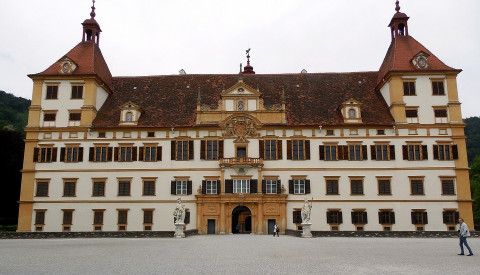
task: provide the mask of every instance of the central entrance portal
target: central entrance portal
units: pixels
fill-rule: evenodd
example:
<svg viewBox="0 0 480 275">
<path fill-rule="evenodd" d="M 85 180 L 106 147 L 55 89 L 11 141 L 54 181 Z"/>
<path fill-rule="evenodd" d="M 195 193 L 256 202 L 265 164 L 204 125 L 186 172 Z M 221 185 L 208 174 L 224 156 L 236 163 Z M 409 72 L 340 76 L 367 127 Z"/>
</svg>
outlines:
<svg viewBox="0 0 480 275">
<path fill-rule="evenodd" d="M 249 208 L 245 206 L 238 206 L 233 209 L 232 214 L 232 233 L 235 234 L 248 234 L 252 232 L 252 223 L 251 212 Z"/>
</svg>

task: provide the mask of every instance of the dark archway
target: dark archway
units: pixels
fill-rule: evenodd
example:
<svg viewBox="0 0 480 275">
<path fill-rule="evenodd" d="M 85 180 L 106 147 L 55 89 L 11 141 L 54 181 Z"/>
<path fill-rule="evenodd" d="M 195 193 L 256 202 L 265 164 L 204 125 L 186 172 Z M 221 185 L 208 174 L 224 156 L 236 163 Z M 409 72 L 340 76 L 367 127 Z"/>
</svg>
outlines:
<svg viewBox="0 0 480 275">
<path fill-rule="evenodd" d="M 238 206 L 233 209 L 232 214 L 232 233 L 235 234 L 248 234 L 252 232 L 252 225 L 251 212 L 249 208 L 245 206 Z"/>
</svg>

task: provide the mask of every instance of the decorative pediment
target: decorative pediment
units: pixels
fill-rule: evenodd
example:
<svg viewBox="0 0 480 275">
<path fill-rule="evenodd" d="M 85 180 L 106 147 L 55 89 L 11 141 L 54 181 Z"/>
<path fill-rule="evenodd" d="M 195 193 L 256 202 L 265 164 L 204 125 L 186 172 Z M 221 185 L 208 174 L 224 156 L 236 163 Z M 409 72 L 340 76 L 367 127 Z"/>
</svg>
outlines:
<svg viewBox="0 0 480 275">
<path fill-rule="evenodd" d="M 430 55 L 422 51 L 421 51 L 416 55 L 415 55 L 413 59 L 411 61 L 415 68 L 420 69 L 424 69 L 429 67 L 428 59 Z"/>
<path fill-rule="evenodd" d="M 77 64 L 67 57 L 64 57 L 61 63 L 60 64 L 59 72 L 62 74 L 71 74 L 77 68 Z"/>
<path fill-rule="evenodd" d="M 343 117 L 345 123 L 360 123 L 362 122 L 361 111 L 361 107 L 362 103 L 354 98 L 350 98 L 350 99 L 342 103 L 339 107 Z"/>
<path fill-rule="evenodd" d="M 258 89 L 256 89 L 246 84 L 241 80 L 239 80 L 236 84 L 225 90 L 221 93 L 221 98 L 228 97 L 259 97 L 262 95 L 261 94 Z"/>
<path fill-rule="evenodd" d="M 138 105 L 130 101 L 118 107 L 121 109 L 120 117 L 120 121 L 119 125 L 137 125 L 140 117 L 143 112 L 143 109 Z"/>
<path fill-rule="evenodd" d="M 256 137 L 259 135 L 258 130 L 261 126 L 261 122 L 253 116 L 249 115 L 233 115 L 226 118 L 220 125 L 224 130 L 223 136 L 227 138 L 232 137 L 236 138 L 234 142 L 248 142 L 247 137 Z"/>
</svg>

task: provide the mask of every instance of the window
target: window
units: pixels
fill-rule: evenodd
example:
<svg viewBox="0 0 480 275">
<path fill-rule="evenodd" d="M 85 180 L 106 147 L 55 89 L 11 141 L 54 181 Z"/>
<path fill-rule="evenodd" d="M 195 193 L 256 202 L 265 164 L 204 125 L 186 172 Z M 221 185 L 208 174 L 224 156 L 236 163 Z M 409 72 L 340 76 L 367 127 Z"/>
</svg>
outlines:
<svg viewBox="0 0 480 275">
<path fill-rule="evenodd" d="M 147 132 L 147 137 L 155 137 L 155 132 Z"/>
<path fill-rule="evenodd" d="M 131 162 L 132 160 L 133 147 L 131 146 L 120 146 L 119 153 L 119 161 L 122 162 Z"/>
<path fill-rule="evenodd" d="M 297 224 L 301 224 L 302 223 L 301 210 L 299 209 L 294 209 L 293 214 L 293 223 Z"/>
<path fill-rule="evenodd" d="M 415 88 L 415 82 L 413 81 L 405 81 L 404 83 L 403 81 L 404 94 L 405 96 L 416 95 Z"/>
<path fill-rule="evenodd" d="M 128 217 L 128 210 L 118 210 L 118 219 L 119 231 L 124 231 L 126 230 L 126 226 Z"/>
<path fill-rule="evenodd" d="M 445 95 L 444 86 L 444 82 L 442 81 L 432 81 L 433 96 L 434 95 Z"/>
<path fill-rule="evenodd" d="M 395 224 L 395 214 L 393 211 L 389 210 L 381 210 L 379 213 L 379 223 L 382 224 L 386 224 L 390 225 L 391 224 Z"/>
<path fill-rule="evenodd" d="M 98 134 L 98 138 L 105 138 L 106 137 L 106 133 L 104 132 L 99 132 Z"/>
<path fill-rule="evenodd" d="M 327 179 L 326 182 L 326 194 L 329 195 L 338 195 L 339 193 L 338 179 Z"/>
<path fill-rule="evenodd" d="M 351 194 L 354 195 L 363 195 L 363 180 L 361 179 L 351 179 Z"/>
<path fill-rule="evenodd" d="M 56 161 L 57 148 L 51 147 L 40 147 L 39 149 L 39 153 L 37 154 L 39 158 L 38 157 L 38 162 L 42 163 L 46 163 L 54 161 Z"/>
<path fill-rule="evenodd" d="M 64 158 L 65 162 L 69 162 L 69 163 L 73 162 L 77 162 L 80 161 L 80 148 L 77 146 L 68 146 L 66 147 L 61 149 L 61 158 Z M 82 152 L 83 153 L 83 149 Z M 83 158 L 83 154 L 82 155 Z"/>
<path fill-rule="evenodd" d="M 389 158 L 388 159 L 389 154 L 388 149 L 388 145 L 377 145 L 375 146 L 376 156 L 376 160 L 388 160 Z"/>
<path fill-rule="evenodd" d="M 444 211 L 443 212 L 443 223 L 446 224 L 457 224 L 458 222 L 459 216 L 459 212 L 455 210 L 446 210 Z"/>
<path fill-rule="evenodd" d="M 342 212 L 338 210 L 331 210 L 327 211 L 327 223 L 330 224 L 341 224 L 343 221 Z"/>
<path fill-rule="evenodd" d="M 450 160 L 451 158 L 451 154 L 450 145 L 438 145 L 436 149 L 437 149 L 438 155 L 438 159 L 441 160 Z"/>
<path fill-rule="evenodd" d="M 378 179 L 378 194 L 381 195 L 391 195 L 391 183 L 390 179 Z"/>
<path fill-rule="evenodd" d="M 214 160 L 218 159 L 218 141 L 216 140 L 207 140 L 206 143 L 206 159 L 209 160 Z"/>
<path fill-rule="evenodd" d="M 351 211 L 351 216 L 352 224 L 367 224 L 368 222 L 367 212 L 365 211 L 353 211 L 352 213 Z"/>
<path fill-rule="evenodd" d="M 80 125 L 81 117 L 81 112 L 70 112 L 69 115 L 69 120 L 68 125 L 71 126 L 78 126 Z"/>
<path fill-rule="evenodd" d="M 354 109 L 349 109 L 348 114 L 348 118 L 356 118 L 356 113 Z"/>
<path fill-rule="evenodd" d="M 102 209 L 100 210 L 94 210 L 94 219 L 93 224 L 96 225 L 103 225 L 104 210 Z"/>
<path fill-rule="evenodd" d="M 58 91 L 58 86 L 47 86 L 46 99 L 57 99 Z"/>
<path fill-rule="evenodd" d="M 75 196 L 76 182 L 74 181 L 64 181 L 64 189 L 63 196 L 66 197 L 71 197 Z"/>
<path fill-rule="evenodd" d="M 44 225 L 45 223 L 45 214 L 46 210 L 35 210 L 36 213 L 35 218 L 35 225 Z"/>
<path fill-rule="evenodd" d="M 101 196 L 105 196 L 105 181 L 99 181 L 97 180 L 93 182 L 93 187 L 92 196 L 96 196 L 100 197 Z"/>
<path fill-rule="evenodd" d="M 303 160 L 304 158 L 304 141 L 302 140 L 294 140 L 292 141 L 293 145 L 293 160 Z"/>
<path fill-rule="evenodd" d="M 183 140 L 185 141 L 176 141 L 176 160 L 188 160 L 190 159 L 189 152 L 189 147 L 190 143 L 193 147 L 193 141 Z M 191 149 L 193 153 L 193 148 L 191 148 Z"/>
<path fill-rule="evenodd" d="M 267 180 L 265 180 L 266 188 L 265 193 L 268 194 L 277 194 L 277 180 L 269 179 Z"/>
<path fill-rule="evenodd" d="M 305 194 L 305 180 L 303 179 L 298 179 L 294 180 L 294 194 Z"/>
<path fill-rule="evenodd" d="M 427 212 L 423 211 L 425 210 L 419 211 L 421 210 L 416 210 L 411 212 L 411 216 L 412 224 L 417 225 L 423 225 L 428 224 L 428 219 Z"/>
<path fill-rule="evenodd" d="M 127 122 L 131 122 L 133 120 L 133 116 L 132 112 L 127 112 L 126 115 L 126 120 Z"/>
<path fill-rule="evenodd" d="M 418 110 L 416 109 L 408 109 L 406 110 L 405 111 L 406 115 L 406 119 L 408 123 L 419 123 L 418 116 Z"/>
<path fill-rule="evenodd" d="M 442 194 L 445 195 L 455 195 L 454 179 L 443 179 L 441 180 L 442 186 Z"/>
<path fill-rule="evenodd" d="M 378 129 L 377 131 L 377 135 L 385 135 L 385 130 L 381 129 L 383 130 Z"/>
<path fill-rule="evenodd" d="M 130 188 L 131 182 L 128 180 L 120 180 L 118 183 L 118 196 L 130 196 Z"/>
<path fill-rule="evenodd" d="M 108 158 L 107 157 L 108 147 L 106 146 L 96 146 L 95 149 L 95 161 L 98 162 L 107 162 Z"/>
<path fill-rule="evenodd" d="M 320 145 L 319 148 L 320 160 L 333 161 L 338 159 L 337 156 L 337 145 Z"/>
<path fill-rule="evenodd" d="M 309 160 L 310 158 L 310 141 L 308 140 L 287 140 L 287 159 L 294 160 Z"/>
<path fill-rule="evenodd" d="M 187 181 L 185 180 L 177 180 L 176 183 L 176 194 L 179 195 L 186 195 L 187 193 Z"/>
<path fill-rule="evenodd" d="M 435 109 L 434 111 L 435 119 L 435 123 L 448 123 L 448 116 L 447 109 Z"/>
<path fill-rule="evenodd" d="M 237 146 L 236 149 L 236 157 L 239 158 L 243 158 L 247 157 L 247 147 L 243 146 Z"/>
<path fill-rule="evenodd" d="M 265 140 L 265 152 L 264 159 L 267 160 L 276 160 L 277 158 L 277 140 Z"/>
<path fill-rule="evenodd" d="M 143 223 L 146 224 L 152 224 L 153 222 L 153 210 L 149 209 L 144 209 L 144 219 Z"/>
<path fill-rule="evenodd" d="M 51 112 L 49 113 L 44 113 L 43 124 L 44 127 L 54 127 L 55 125 L 56 117 L 56 113 L 51 113 Z"/>
<path fill-rule="evenodd" d="M 73 99 L 82 99 L 83 97 L 83 86 L 73 85 L 72 84 L 72 88 L 71 97 Z"/>
<path fill-rule="evenodd" d="M 424 195 L 424 188 L 423 179 L 411 179 L 411 194 L 414 195 Z"/>
<path fill-rule="evenodd" d="M 217 194 L 217 180 L 207 180 L 205 184 L 206 184 L 206 194 Z"/>
<path fill-rule="evenodd" d="M 327 136 L 334 136 L 334 130 L 327 130 L 326 133 Z"/>
<path fill-rule="evenodd" d="M 406 145 L 402 146 L 403 154 L 403 159 L 406 160 L 414 161 L 419 160 L 427 160 L 428 158 L 428 152 L 427 147 L 426 145 L 416 144 L 408 144 L 410 145 Z"/>
<path fill-rule="evenodd" d="M 72 225 L 73 210 L 66 210 L 62 209 L 63 213 L 63 225 Z"/>
<path fill-rule="evenodd" d="M 38 197 L 46 197 L 48 196 L 49 182 L 47 181 L 39 181 L 37 182 L 36 195 Z"/>
<path fill-rule="evenodd" d="M 146 196 L 155 196 L 155 181 L 153 180 L 144 180 L 143 183 L 143 195 Z"/>
<path fill-rule="evenodd" d="M 146 146 L 143 148 L 144 152 L 144 158 L 143 158 L 145 162 L 150 162 L 157 161 L 157 147 L 155 146 Z"/>
<path fill-rule="evenodd" d="M 349 154 L 349 160 L 362 160 L 361 158 L 362 154 L 362 150 L 361 152 L 362 146 L 360 145 L 350 145 L 348 146 Z"/>
<path fill-rule="evenodd" d="M 250 180 L 246 179 L 234 179 L 233 182 L 233 193 L 243 194 L 247 194 L 250 193 Z"/>
</svg>

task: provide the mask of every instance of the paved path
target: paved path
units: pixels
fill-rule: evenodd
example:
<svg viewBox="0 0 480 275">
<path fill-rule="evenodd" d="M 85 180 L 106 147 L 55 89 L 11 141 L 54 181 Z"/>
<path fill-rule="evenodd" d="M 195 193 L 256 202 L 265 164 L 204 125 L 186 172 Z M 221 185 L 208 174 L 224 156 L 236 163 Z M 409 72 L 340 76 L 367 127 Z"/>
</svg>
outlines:
<svg viewBox="0 0 480 275">
<path fill-rule="evenodd" d="M 290 236 L 275 237 L 262 235 L 218 235 L 216 236 L 194 236 L 184 239 L 66 239 L 0 240 L 0 274 L 327 274 L 480 274 L 480 238 L 470 238 L 469 242 L 476 255 L 472 257 L 459 256 L 458 239 L 451 238 L 433 239 L 409 238 L 325 238 L 303 239 Z"/>
</svg>

